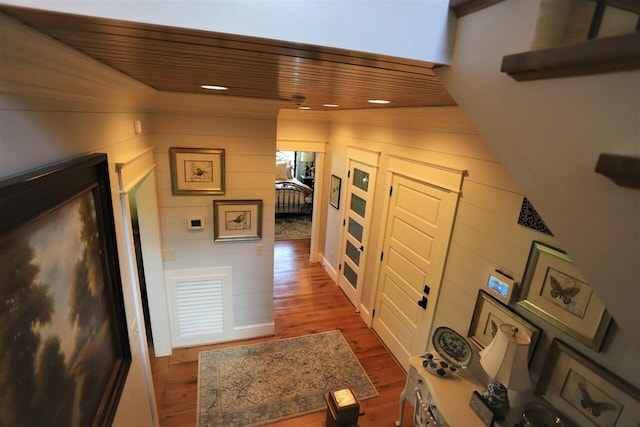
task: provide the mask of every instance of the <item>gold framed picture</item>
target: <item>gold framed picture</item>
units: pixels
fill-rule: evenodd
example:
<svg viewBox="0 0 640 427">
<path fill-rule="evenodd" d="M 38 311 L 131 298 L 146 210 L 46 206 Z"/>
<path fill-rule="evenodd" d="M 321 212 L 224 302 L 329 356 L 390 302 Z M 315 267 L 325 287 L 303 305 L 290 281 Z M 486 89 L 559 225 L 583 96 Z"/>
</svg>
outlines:
<svg viewBox="0 0 640 427">
<path fill-rule="evenodd" d="M 195 195 L 199 194 L 216 195 L 221 195 L 225 194 L 225 149 L 209 149 L 173 147 L 169 148 L 172 189 L 173 195 Z"/>
<path fill-rule="evenodd" d="M 550 247 L 538 242 L 533 242 L 527 263 L 522 283 L 522 289 L 518 305 L 533 313 L 583 344 L 597 351 L 601 348 L 611 317 L 601 300 L 595 294 L 578 269 L 564 252 Z"/>
<path fill-rule="evenodd" d="M 468 335 L 469 339 L 481 350 L 491 343 L 500 326 L 505 323 L 513 325 L 530 338 L 531 342 L 529 348 L 529 362 L 531 359 L 538 339 L 540 335 L 540 329 L 523 318 L 514 312 L 484 291 L 479 289 L 473 316 Z"/>
<path fill-rule="evenodd" d="M 260 240 L 262 231 L 262 210 L 263 204 L 262 200 L 213 200 L 214 216 L 214 242 L 237 241 Z"/>
<path fill-rule="evenodd" d="M 553 340 L 542 370 L 535 393 L 552 405 L 578 425 L 586 425 L 600 427 L 618 427 L 636 425 L 640 417 L 640 390 L 627 383 L 579 353 L 556 338 Z"/>
</svg>

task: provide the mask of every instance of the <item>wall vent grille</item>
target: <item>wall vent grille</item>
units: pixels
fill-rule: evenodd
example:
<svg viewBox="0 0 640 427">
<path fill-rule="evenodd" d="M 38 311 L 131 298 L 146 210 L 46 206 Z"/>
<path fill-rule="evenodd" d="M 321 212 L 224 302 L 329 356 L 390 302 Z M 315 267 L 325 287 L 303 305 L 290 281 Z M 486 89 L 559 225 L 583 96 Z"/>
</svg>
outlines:
<svg viewBox="0 0 640 427">
<path fill-rule="evenodd" d="M 224 341 L 233 335 L 233 306 L 232 283 L 232 270 L 230 266 L 209 268 L 174 270 L 167 270 L 166 275 L 171 331 L 171 340 L 173 348 L 206 344 Z"/>
<path fill-rule="evenodd" d="M 207 280 L 176 282 L 176 303 L 178 322 L 178 330 L 180 337 L 214 333 L 220 333 L 224 332 L 224 313 L 223 280 L 216 277 L 216 279 Z"/>
</svg>

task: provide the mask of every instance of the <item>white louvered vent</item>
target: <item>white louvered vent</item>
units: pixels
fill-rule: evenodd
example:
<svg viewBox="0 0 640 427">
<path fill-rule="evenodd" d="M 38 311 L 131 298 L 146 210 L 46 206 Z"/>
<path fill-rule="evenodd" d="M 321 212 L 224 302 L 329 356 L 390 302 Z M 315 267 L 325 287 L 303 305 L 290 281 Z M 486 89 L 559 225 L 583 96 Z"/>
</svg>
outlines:
<svg viewBox="0 0 640 427">
<path fill-rule="evenodd" d="M 224 316 L 223 283 L 222 278 L 213 280 L 180 282 L 176 283 L 176 301 L 179 335 L 182 337 L 205 334 L 224 332 Z"/>
<path fill-rule="evenodd" d="M 176 270 L 167 271 L 166 275 L 169 300 L 171 323 L 171 339 L 173 347 L 180 347 L 224 341 L 232 331 L 232 316 L 231 267 L 217 267 L 215 268 Z"/>
</svg>

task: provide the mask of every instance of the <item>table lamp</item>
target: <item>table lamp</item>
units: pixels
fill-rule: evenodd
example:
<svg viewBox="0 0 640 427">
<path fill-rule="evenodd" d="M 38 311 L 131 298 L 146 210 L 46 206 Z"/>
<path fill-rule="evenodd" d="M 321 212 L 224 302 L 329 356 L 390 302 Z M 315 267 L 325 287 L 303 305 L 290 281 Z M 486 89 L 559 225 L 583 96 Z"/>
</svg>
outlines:
<svg viewBox="0 0 640 427">
<path fill-rule="evenodd" d="M 313 152 L 302 152 L 300 159 L 300 161 L 306 163 L 305 173 L 304 171 L 305 176 L 312 176 L 312 165 L 309 164 L 312 164 L 315 160 L 315 156 Z"/>
<path fill-rule="evenodd" d="M 510 405 L 509 398 L 509 392 L 523 392 L 528 390 L 532 387 L 528 369 L 528 358 L 530 338 L 516 327 L 509 324 L 501 324 L 494 338 L 488 346 L 480 352 L 480 363 L 484 370 L 492 380 L 483 391 L 482 395 L 497 416 L 504 417 L 509 410 Z M 517 400 L 516 396 L 512 393 L 513 400 Z"/>
</svg>

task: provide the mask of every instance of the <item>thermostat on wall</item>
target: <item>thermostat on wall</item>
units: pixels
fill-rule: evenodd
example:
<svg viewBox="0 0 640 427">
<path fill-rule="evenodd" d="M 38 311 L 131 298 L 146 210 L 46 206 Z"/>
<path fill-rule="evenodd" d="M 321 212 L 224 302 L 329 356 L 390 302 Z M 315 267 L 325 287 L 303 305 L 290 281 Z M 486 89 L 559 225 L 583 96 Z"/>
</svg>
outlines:
<svg viewBox="0 0 640 427">
<path fill-rule="evenodd" d="M 205 224 L 204 219 L 203 217 L 192 217 L 187 220 L 187 226 L 189 230 L 200 230 L 204 229 Z"/>
<path fill-rule="evenodd" d="M 489 277 L 486 285 L 488 289 L 488 293 L 500 300 L 506 304 L 510 303 L 517 284 L 513 277 L 501 271 L 496 269 L 489 274 Z"/>
</svg>

